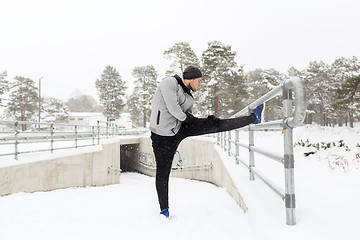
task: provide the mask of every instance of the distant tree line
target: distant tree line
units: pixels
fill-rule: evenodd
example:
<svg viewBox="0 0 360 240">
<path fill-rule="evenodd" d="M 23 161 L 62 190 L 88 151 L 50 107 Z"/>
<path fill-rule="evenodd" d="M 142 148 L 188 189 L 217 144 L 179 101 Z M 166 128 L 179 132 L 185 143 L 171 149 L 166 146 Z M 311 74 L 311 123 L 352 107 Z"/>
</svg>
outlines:
<svg viewBox="0 0 360 240">
<path fill-rule="evenodd" d="M 39 90 L 34 80 L 20 76 L 15 76 L 12 82 L 7 79 L 7 72 L 5 71 L 0 73 L 0 96 L 4 96 L 4 94 L 8 92 L 7 98 L 0 97 L 0 106 L 6 109 L 3 114 L 2 119 L 21 121 L 29 121 L 34 120 L 38 121 L 39 111 L 40 106 L 40 116 L 42 122 L 62 122 L 68 120 L 69 112 L 101 112 L 102 108 L 92 96 L 82 94 L 78 93 L 70 98 L 66 102 L 53 97 L 39 98 Z"/>
<path fill-rule="evenodd" d="M 352 127 L 354 121 L 359 121 L 360 111 L 360 62 L 357 57 L 336 59 L 332 64 L 327 64 L 321 61 L 311 61 L 306 69 L 298 69 L 291 67 L 286 75 L 274 69 L 256 69 L 245 73 L 243 66 L 238 64 L 235 59 L 237 54 L 231 46 L 218 41 L 213 41 L 208 43 L 207 47 L 199 58 L 187 42 L 180 42 L 163 52 L 164 57 L 171 61 L 169 68 L 165 75 L 181 74 L 187 65 L 194 65 L 201 68 L 203 75 L 202 87 L 194 95 L 195 99 L 194 114 L 200 116 L 215 115 L 219 117 L 229 117 L 272 89 L 280 84 L 286 79 L 292 76 L 300 77 L 305 81 L 307 93 L 308 105 L 305 122 L 309 124 L 314 122 L 323 125 L 348 125 Z M 41 115 L 44 119 L 53 121 L 66 119 L 69 111 L 102 111 L 108 120 L 117 119 L 122 111 L 129 111 L 135 124 L 146 127 L 151 113 L 151 101 L 160 80 L 153 65 L 135 67 L 132 72 L 135 82 L 135 86 L 131 95 L 126 97 L 126 84 L 114 66 L 107 66 L 96 80 L 95 85 L 98 91 L 100 106 L 92 96 L 80 95 L 71 98 L 65 102 L 54 98 L 38 99 L 38 90 L 32 79 L 17 76 L 12 83 L 8 82 L 6 71 L 0 74 L 0 96 L 9 91 L 9 98 L 7 104 L 0 98 L 0 104 L 7 108 L 7 114 L 12 118 L 18 120 L 30 120 L 38 111 L 38 103 L 41 102 Z M 282 118 L 282 106 L 281 97 L 276 97 L 267 103 L 265 114 L 266 121 Z"/>
</svg>

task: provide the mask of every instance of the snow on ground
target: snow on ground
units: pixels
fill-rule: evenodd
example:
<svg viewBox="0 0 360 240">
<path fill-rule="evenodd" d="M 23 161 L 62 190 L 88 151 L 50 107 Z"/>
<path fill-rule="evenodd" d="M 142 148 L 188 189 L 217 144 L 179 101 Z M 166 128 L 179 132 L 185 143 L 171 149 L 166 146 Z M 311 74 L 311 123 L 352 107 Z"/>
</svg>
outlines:
<svg viewBox="0 0 360 240">
<path fill-rule="evenodd" d="M 295 161 L 295 183 L 297 226 L 286 226 L 286 221 L 284 204 L 277 195 L 260 180 L 250 181 L 248 170 L 242 165 L 236 166 L 233 159 L 217 147 L 240 190 L 249 209 L 247 216 L 255 235 L 254 239 L 352 239 L 360 239 L 359 221 L 360 211 L 360 157 L 360 147 L 356 147 L 360 142 L 360 127 L 358 123 L 354 129 L 346 127 L 337 128 L 313 126 L 305 126 L 294 129 L 294 143 L 308 139 L 312 143 L 330 142 L 342 140 L 348 145 L 350 151 L 346 151 L 344 147 L 331 147 L 325 150 L 321 149 L 314 154 L 305 157 L 304 152 L 314 151 L 313 147 L 302 147 L 298 146 L 294 147 Z M 255 166 L 259 170 L 276 184 L 284 189 L 284 171 L 282 165 L 277 162 L 255 154 Z M 255 132 L 255 146 L 264 148 L 271 151 L 282 153 L 283 144 L 281 131 L 276 132 Z M 246 139 L 247 133 L 242 133 L 241 141 Z M 248 153 L 244 150 L 241 155 L 246 157 Z M 348 167 L 344 168 L 344 162 L 349 162 Z M 339 164 L 328 164 L 338 162 Z M 275 143 L 280 141 L 281 144 Z"/>
<path fill-rule="evenodd" d="M 233 177 L 249 209 L 247 213 L 243 212 L 225 190 L 203 182 L 170 178 L 170 219 L 166 219 L 159 215 L 154 178 L 134 173 L 122 173 L 120 184 L 102 187 L 75 188 L 35 193 L 21 193 L 0 197 L 0 239 L 166 239 L 277 239 L 322 239 L 333 240 L 342 239 L 351 240 L 360 239 L 359 221 L 360 211 L 360 160 L 358 156 L 360 152 L 360 124 L 353 129 L 345 127 L 323 128 L 316 126 L 304 126 L 294 130 L 294 142 L 307 141 L 315 146 L 305 147 L 298 146 L 294 147 L 295 157 L 295 182 L 297 226 L 286 226 L 284 202 L 260 180 L 249 181 L 248 170 L 242 165 L 235 165 L 235 161 L 216 145 L 216 147 Z M 260 155 L 255 155 L 255 165 L 258 169 L 284 189 L 284 170 L 280 163 L 265 158 Z M 283 144 L 281 132 L 262 132 L 255 133 L 255 146 L 260 146 L 274 152 L 282 153 Z M 344 147 L 335 146 L 325 149 L 316 149 L 316 143 L 329 142 L 337 143 L 342 139 L 349 150 Z M 247 142 L 247 133 L 241 132 L 241 141 Z M 248 154 L 246 150 L 241 150 L 241 156 L 246 160 Z M 316 152 L 305 157 L 303 153 Z"/>
<path fill-rule="evenodd" d="M 166 219 L 159 214 L 154 178 L 134 173 L 122 173 L 120 184 L 102 187 L 76 188 L 29 194 L 30 193 L 20 193 L 0 198 L 0 239 L 84 239 L 88 240 L 93 239 L 189 239 L 235 239 L 240 237 L 244 239 L 250 239 L 251 235 L 250 227 L 242 211 L 224 189 L 219 188 L 207 183 L 181 179 L 171 179 L 170 183 L 171 219 Z"/>
</svg>

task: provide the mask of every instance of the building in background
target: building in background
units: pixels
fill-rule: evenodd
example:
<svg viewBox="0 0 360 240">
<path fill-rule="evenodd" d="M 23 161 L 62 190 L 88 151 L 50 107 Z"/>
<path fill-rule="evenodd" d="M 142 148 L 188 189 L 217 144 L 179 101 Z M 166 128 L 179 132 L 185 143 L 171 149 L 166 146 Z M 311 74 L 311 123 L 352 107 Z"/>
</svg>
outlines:
<svg viewBox="0 0 360 240">
<path fill-rule="evenodd" d="M 102 122 L 106 122 L 106 118 L 102 113 L 96 112 L 69 112 L 69 117 L 66 123 L 72 125 L 83 125 L 96 126 L 98 121 Z"/>
<path fill-rule="evenodd" d="M 102 126 L 106 121 L 106 118 L 102 113 L 96 112 L 69 112 L 69 117 L 66 123 L 72 125 L 81 125 L 96 126 L 98 123 L 99 120 Z M 122 128 L 132 128 L 132 121 L 129 113 L 121 113 L 119 119 L 112 119 L 111 122 Z"/>
</svg>

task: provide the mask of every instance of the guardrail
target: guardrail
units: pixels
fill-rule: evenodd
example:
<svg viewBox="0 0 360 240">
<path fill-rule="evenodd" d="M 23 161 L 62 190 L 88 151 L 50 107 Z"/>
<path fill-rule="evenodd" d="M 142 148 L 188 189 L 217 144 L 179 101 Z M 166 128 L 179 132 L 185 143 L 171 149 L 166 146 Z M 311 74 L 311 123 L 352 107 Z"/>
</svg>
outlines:
<svg viewBox="0 0 360 240">
<path fill-rule="evenodd" d="M 305 117 L 307 105 L 304 83 L 300 78 L 293 77 L 289 79 L 252 103 L 231 117 L 238 117 L 249 113 L 260 104 L 268 101 L 281 94 L 283 98 L 283 119 L 254 125 L 253 123 L 247 127 L 249 134 L 249 141 L 248 145 L 239 142 L 239 130 L 235 130 L 235 140 L 231 140 L 231 134 L 221 133 L 217 134 L 217 144 L 221 146 L 226 151 L 236 159 L 236 164 L 243 163 L 249 170 L 250 180 L 255 180 L 255 176 L 259 177 L 262 181 L 280 196 L 285 203 L 286 211 L 286 225 L 296 225 L 295 204 L 295 193 L 294 170 L 293 137 L 293 128 L 300 126 L 303 122 Z M 254 152 L 261 154 L 284 165 L 285 173 L 285 191 L 280 188 L 255 168 Z M 254 131 L 259 130 L 264 130 L 267 129 L 283 129 L 284 133 L 284 155 L 273 153 L 254 146 Z M 249 149 L 249 162 L 247 163 L 239 158 L 239 147 L 243 147 Z M 294 115 L 292 115 L 293 109 L 292 90 L 295 94 L 295 104 Z M 231 151 L 231 145 L 235 145 L 235 155 Z"/>
<path fill-rule="evenodd" d="M 129 129 L 119 128 L 116 124 L 112 123 L 98 121 L 96 126 L 82 125 L 73 125 L 58 123 L 53 123 L 41 122 L 41 123 L 21 121 L 0 121 L 0 125 L 5 126 L 6 129 L 0 132 L 0 143 L 1 151 L 0 156 L 14 155 L 14 159 L 18 160 L 18 155 L 23 154 L 37 152 L 48 151 L 52 152 L 56 150 L 91 146 L 100 145 L 100 139 L 123 135 L 137 135 L 142 134 L 148 130 L 142 129 Z M 13 147 L 5 147 L 13 144 Z M 18 149 L 23 146 L 23 149 Z"/>
</svg>

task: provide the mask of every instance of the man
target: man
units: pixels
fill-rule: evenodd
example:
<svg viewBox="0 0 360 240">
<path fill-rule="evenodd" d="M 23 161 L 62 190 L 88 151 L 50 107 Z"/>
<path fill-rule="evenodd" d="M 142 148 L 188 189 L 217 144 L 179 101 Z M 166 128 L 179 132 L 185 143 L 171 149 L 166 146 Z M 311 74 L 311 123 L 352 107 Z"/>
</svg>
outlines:
<svg viewBox="0 0 360 240">
<path fill-rule="evenodd" d="M 261 113 L 263 109 L 263 104 L 256 108 L 251 115 L 232 119 L 219 119 L 212 115 L 205 118 L 195 118 L 192 114 L 192 107 L 195 101 L 190 91 L 196 91 L 201 87 L 202 74 L 198 67 L 190 66 L 184 70 L 183 76 L 176 75 L 171 77 L 166 77 L 159 85 L 155 93 L 152 103 L 152 109 L 150 121 L 151 139 L 156 162 L 156 188 L 161 212 L 159 213 L 169 218 L 168 185 L 170 172 L 174 155 L 180 142 L 187 137 L 232 130 L 243 127 L 261 119 Z"/>
</svg>

